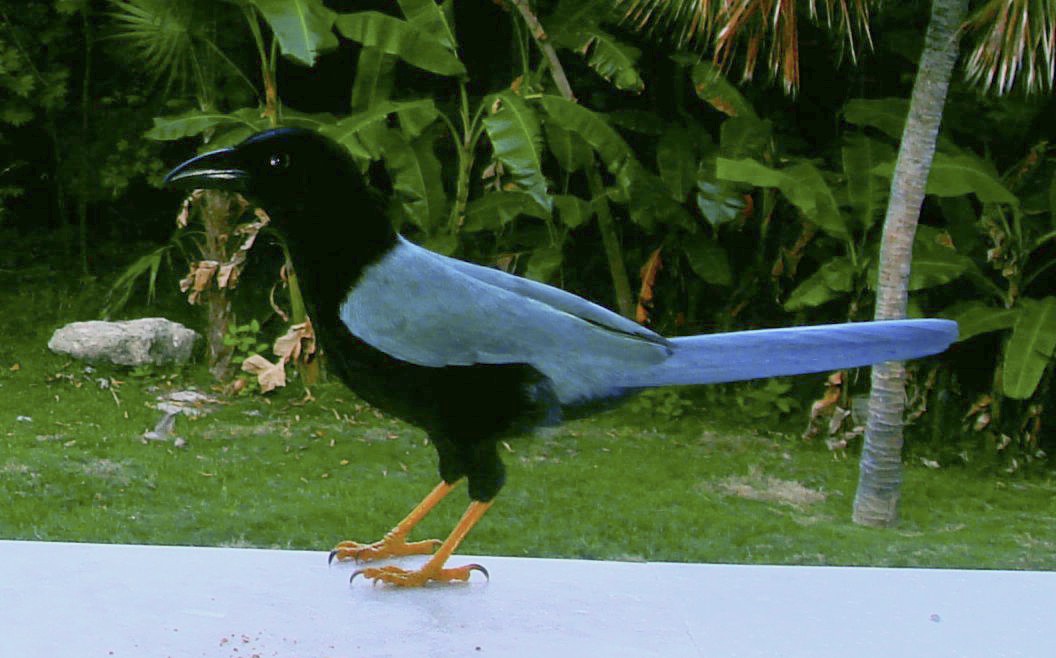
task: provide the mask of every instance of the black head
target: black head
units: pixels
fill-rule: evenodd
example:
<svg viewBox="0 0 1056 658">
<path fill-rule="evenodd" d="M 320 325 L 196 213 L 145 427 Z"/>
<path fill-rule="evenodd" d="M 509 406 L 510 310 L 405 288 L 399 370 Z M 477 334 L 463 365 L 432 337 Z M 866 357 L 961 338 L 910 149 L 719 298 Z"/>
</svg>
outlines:
<svg viewBox="0 0 1056 658">
<path fill-rule="evenodd" d="M 319 133 L 297 128 L 280 128 L 253 135 L 237 146 L 200 155 L 173 169 L 164 179 L 167 186 L 189 189 L 223 189 L 241 192 L 267 212 L 274 227 L 284 235 L 300 275 L 308 274 L 322 280 L 332 278 L 353 281 L 362 267 L 377 259 L 396 242 L 396 233 L 385 212 L 384 199 L 366 186 L 353 158 L 345 148 Z"/>
<path fill-rule="evenodd" d="M 304 207 L 308 196 L 339 192 L 347 198 L 358 192 L 366 194 L 366 188 L 361 175 L 347 150 L 330 139 L 313 131 L 297 128 L 278 128 L 253 135 L 234 147 L 213 151 L 184 162 L 169 173 L 164 181 L 167 186 L 188 189 L 223 189 L 241 192 L 273 214 L 289 209 Z"/>
<path fill-rule="evenodd" d="M 365 249 L 376 248 L 395 239 L 382 202 L 367 186 L 348 150 L 320 133 L 298 128 L 279 128 L 255 134 L 236 146 L 207 153 L 187 161 L 172 170 L 164 179 L 167 186 L 188 189 L 222 189 L 240 192 L 269 213 L 275 227 L 291 241 L 311 252 L 326 247 L 324 235 L 331 240 L 340 240 L 352 230 Z"/>
</svg>

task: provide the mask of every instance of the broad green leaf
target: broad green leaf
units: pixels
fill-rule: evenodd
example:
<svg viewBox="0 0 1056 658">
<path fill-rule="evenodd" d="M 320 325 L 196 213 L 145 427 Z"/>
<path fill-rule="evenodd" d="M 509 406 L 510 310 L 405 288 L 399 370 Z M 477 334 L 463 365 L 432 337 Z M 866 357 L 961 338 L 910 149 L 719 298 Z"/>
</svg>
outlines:
<svg viewBox="0 0 1056 658">
<path fill-rule="evenodd" d="M 940 317 L 952 320 L 957 322 L 959 333 L 958 342 L 962 342 L 978 335 L 1008 329 L 1014 325 L 1020 309 L 1007 309 L 990 306 L 978 300 L 957 303 L 941 312 Z"/>
<path fill-rule="evenodd" d="M 919 225 L 915 236 L 909 282 L 909 291 L 915 291 L 941 285 L 957 279 L 974 266 L 971 259 L 947 245 L 949 241 L 948 236 L 934 227 Z"/>
<path fill-rule="evenodd" d="M 729 286 L 733 284 L 733 278 L 726 251 L 714 239 L 701 235 L 690 237 L 684 244 L 684 251 L 691 269 L 703 280 L 710 284 L 721 286 Z"/>
<path fill-rule="evenodd" d="M 547 214 L 528 193 L 518 191 L 488 193 L 468 204 L 462 230 L 468 232 L 485 230 L 494 231 L 501 228 L 521 215 L 525 215 L 542 219 L 547 219 Z"/>
<path fill-rule="evenodd" d="M 657 164 L 660 175 L 674 199 L 684 203 L 695 186 L 697 177 L 698 163 L 694 136 L 683 126 L 674 126 L 663 134 L 657 146 Z"/>
<path fill-rule="evenodd" d="M 804 160 L 784 170 L 773 169 L 753 159 L 734 160 L 726 158 L 716 158 L 716 175 L 719 179 L 745 183 L 758 187 L 775 187 L 811 221 L 831 235 L 845 239 L 850 236 L 842 217 L 839 213 L 831 190 L 818 169 Z"/>
<path fill-rule="evenodd" d="M 837 298 L 842 295 L 853 291 L 856 271 L 850 259 L 843 257 L 836 257 L 826 262 L 813 274 L 801 283 L 790 295 L 784 306 L 785 310 L 794 311 L 817 306 Z"/>
<path fill-rule="evenodd" d="M 574 50 L 586 54 L 589 66 L 619 90 L 640 93 L 645 85 L 636 67 L 641 52 L 636 48 L 621 42 L 615 37 L 599 29 L 583 32 L 583 43 Z"/>
<path fill-rule="evenodd" d="M 1019 199 L 1005 187 L 996 171 L 990 163 L 969 153 L 954 155 L 937 152 L 935 156 L 928 180 L 927 193 L 939 196 L 960 196 L 972 193 L 983 203 L 1003 203 L 1011 205 L 1019 205 Z"/>
<path fill-rule="evenodd" d="M 455 35 L 441 7 L 433 0 L 397 0 L 402 12 L 409 22 L 435 37 L 438 41 L 452 52 L 456 52 L 457 46 Z"/>
<path fill-rule="evenodd" d="M 887 98 L 883 99 L 853 99 L 844 106 L 844 119 L 849 123 L 856 125 L 873 127 L 888 136 L 897 141 L 901 140 L 905 122 L 909 107 L 909 100 L 901 98 Z M 938 138 L 938 148 L 939 152 L 957 153 L 961 151 L 951 140 L 940 134 Z"/>
<path fill-rule="evenodd" d="M 440 114 L 435 105 L 431 103 L 409 106 L 399 111 L 398 116 L 402 133 L 410 140 L 420 135 L 439 118 Z"/>
<path fill-rule="evenodd" d="M 541 100 L 544 109 L 554 122 L 582 137 L 601 157 L 608 169 L 618 177 L 626 177 L 629 173 L 627 169 L 639 166 L 631 149 L 615 129 L 608 124 L 603 115 L 594 112 L 576 103 L 554 95 L 544 95 Z M 626 185 L 628 181 L 624 178 L 622 184 Z"/>
<path fill-rule="evenodd" d="M 350 103 L 352 111 L 361 111 L 390 98 L 394 80 L 393 74 L 395 66 L 395 58 L 376 48 L 367 46 L 361 49 L 358 59 Z"/>
<path fill-rule="evenodd" d="M 561 245 L 550 245 L 533 250 L 528 262 L 525 274 L 527 278 L 542 282 L 550 281 L 555 273 L 559 270 L 563 261 L 563 255 Z"/>
<path fill-rule="evenodd" d="M 862 126 L 869 126 L 877 129 L 895 140 L 901 139 L 909 105 L 908 99 L 898 98 L 888 98 L 884 99 L 853 99 L 844 106 L 844 119 L 849 123 Z"/>
<path fill-rule="evenodd" d="M 681 203 L 675 201 L 660 178 L 643 168 L 637 168 L 630 179 L 628 191 L 628 212 L 632 220 L 650 231 L 658 224 L 663 224 L 679 226 L 689 231 L 697 231 L 696 223 Z"/>
<path fill-rule="evenodd" d="M 241 126 L 250 129 L 254 132 L 265 129 L 267 122 L 260 117 L 260 112 L 254 108 L 245 108 L 229 114 L 196 110 L 191 110 L 175 116 L 165 117 L 155 117 L 153 120 L 154 126 L 144 134 L 148 139 L 164 141 L 175 140 L 198 135 L 208 130 L 224 126 Z"/>
<path fill-rule="evenodd" d="M 605 115 L 610 124 L 629 131 L 650 136 L 660 136 L 666 128 L 666 123 L 656 113 L 638 110 L 618 110 Z"/>
<path fill-rule="evenodd" d="M 458 248 L 459 244 L 458 236 L 450 233 L 438 233 L 428 238 L 422 242 L 422 246 L 434 252 L 449 256 L 454 255 Z"/>
<path fill-rule="evenodd" d="M 554 199 L 560 221 L 567 227 L 571 229 L 577 228 L 590 220 L 594 212 L 592 204 L 588 201 L 573 195 L 556 195 Z"/>
<path fill-rule="evenodd" d="M 577 35 L 584 30 L 597 27 L 601 20 L 607 13 L 612 11 L 613 3 L 609 0 L 560 0 L 555 11 L 543 19 L 542 23 L 550 38 L 563 47 L 574 48 L 581 44 L 577 39 Z"/>
<path fill-rule="evenodd" d="M 261 130 L 265 129 L 266 124 L 262 124 L 260 128 L 253 127 L 239 126 L 224 130 L 218 134 L 208 142 L 202 144 L 197 148 L 198 152 L 203 154 L 211 151 L 236 145 Z"/>
<path fill-rule="evenodd" d="M 960 196 L 974 194 L 982 203 L 1002 203 L 1019 206 L 1019 199 L 1004 186 L 991 164 L 969 153 L 950 154 L 936 152 L 930 171 L 926 190 L 927 194 L 942 197 Z M 896 163 L 888 162 L 877 166 L 873 171 L 877 174 L 890 180 Z"/>
<path fill-rule="evenodd" d="M 548 145 L 559 164 L 565 171 L 572 172 L 578 171 L 591 165 L 593 161 L 593 154 L 590 146 L 576 134 L 564 128 L 558 123 L 548 120 L 544 125 Z"/>
<path fill-rule="evenodd" d="M 384 156 L 405 216 L 428 234 L 441 224 L 447 213 L 447 200 L 442 186 L 441 165 L 435 154 L 432 139 L 422 137 L 409 144 L 400 134 L 389 131 L 384 148 Z"/>
<path fill-rule="evenodd" d="M 369 148 L 363 141 L 360 134 L 364 129 L 383 121 L 391 114 L 400 115 L 407 112 L 413 112 L 431 109 L 435 114 L 436 108 L 431 98 L 413 101 L 403 102 L 386 101 L 376 105 L 364 111 L 350 115 L 334 124 L 322 128 L 320 132 L 324 134 L 350 149 L 353 154 L 359 157 L 372 159 L 376 158 L 378 154 L 374 148 Z"/>
<path fill-rule="evenodd" d="M 757 157 L 763 153 L 769 143 L 772 133 L 772 125 L 770 121 L 757 119 L 753 116 L 744 116 L 727 119 L 723 122 L 720 128 L 720 152 L 726 157 L 732 158 Z"/>
<path fill-rule="evenodd" d="M 972 249 L 978 247 L 982 241 L 977 224 L 979 218 L 976 209 L 969 197 L 941 197 L 938 201 L 951 237 L 956 248 L 963 253 L 970 253 Z"/>
<path fill-rule="evenodd" d="M 319 53 L 338 47 L 338 41 L 332 30 L 336 13 L 325 6 L 321 0 L 249 0 L 253 5 L 257 7 L 271 28 L 277 39 L 284 55 L 306 66 L 313 66 Z"/>
<path fill-rule="evenodd" d="M 334 23 L 343 36 L 366 46 L 374 47 L 388 54 L 398 57 L 412 66 L 441 75 L 454 76 L 464 76 L 467 70 L 457 56 L 445 46 L 438 36 L 430 33 L 411 23 L 378 12 L 369 11 L 339 15 Z"/>
<path fill-rule="evenodd" d="M 697 185 L 696 203 L 699 210 L 711 225 L 716 226 L 726 223 L 735 219 L 744 208 L 744 199 L 727 183 L 715 180 L 713 172 L 709 177 L 702 174 L 704 170 L 702 166 L 701 174 L 698 178 Z"/>
<path fill-rule="evenodd" d="M 796 163 L 786 169 L 787 174 L 793 180 L 792 189 L 782 189 L 782 193 L 803 210 L 810 205 L 809 197 L 813 197 L 814 213 L 808 213 L 804 210 L 805 214 L 823 230 L 834 237 L 848 239 L 850 235 L 845 219 L 840 213 L 831 188 L 820 171 L 812 164 L 805 160 Z"/>
<path fill-rule="evenodd" d="M 1042 300 L 1021 299 L 1019 313 L 1005 351 L 1002 382 L 1005 395 L 1017 399 L 1026 399 L 1033 395 L 1042 376 L 1052 357 L 1056 343 L 1056 297 L 1048 297 Z"/>
<path fill-rule="evenodd" d="M 697 63 L 692 67 L 690 75 L 695 91 L 700 98 L 717 110 L 731 117 L 738 117 L 757 118 L 754 110 L 737 88 L 729 82 L 718 67 L 709 61 L 702 61 Z"/>
<path fill-rule="evenodd" d="M 880 164 L 894 160 L 896 153 L 890 145 L 869 138 L 859 133 L 847 136 L 842 147 L 842 161 L 848 197 L 856 224 L 867 230 L 885 213 L 889 184 L 881 177 L 874 173 L 874 169 Z"/>
<path fill-rule="evenodd" d="M 547 187 L 547 181 L 542 172 L 542 135 L 539 119 L 536 113 L 522 98 L 510 90 L 488 97 L 486 103 L 495 111 L 482 120 L 497 159 L 501 162 L 515 185 L 530 194 L 542 208 L 552 209 L 552 204 Z"/>
</svg>

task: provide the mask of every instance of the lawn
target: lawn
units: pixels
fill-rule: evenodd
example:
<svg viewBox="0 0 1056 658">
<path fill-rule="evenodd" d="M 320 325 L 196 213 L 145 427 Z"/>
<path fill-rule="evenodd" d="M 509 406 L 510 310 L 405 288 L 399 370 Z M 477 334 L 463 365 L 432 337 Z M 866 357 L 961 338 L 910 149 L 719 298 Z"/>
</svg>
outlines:
<svg viewBox="0 0 1056 658">
<path fill-rule="evenodd" d="M 45 349 L 51 330 L 67 320 L 92 318 L 99 291 L 39 276 L 0 295 L 0 496 L 0 538 L 78 541 L 274 547 L 327 550 L 340 539 L 376 540 L 436 483 L 435 456 L 421 431 L 375 412 L 336 383 L 314 385 L 310 401 L 299 383 L 268 397 L 253 394 L 221 399 L 214 412 L 196 420 L 178 418 L 174 434 L 181 442 L 143 439 L 162 414 L 151 406 L 160 393 L 194 387 L 208 392 L 210 384 L 201 366 L 170 373 L 86 368 Z M 961 466 L 930 468 L 908 459 L 900 525 L 892 531 L 860 528 L 849 521 L 857 470 L 854 454 L 838 460 L 823 446 L 804 443 L 798 436 L 719 413 L 701 403 L 675 418 L 630 405 L 502 446 L 510 478 L 496 505 L 463 545 L 465 553 L 629 560 L 1048 569 L 1056 568 L 1056 484 L 1051 471 L 1008 477 Z M 418 537 L 444 536 L 463 510 L 466 495 L 459 490 L 419 527 Z M 817 387 L 817 379 L 797 378 L 793 383 Z"/>
</svg>

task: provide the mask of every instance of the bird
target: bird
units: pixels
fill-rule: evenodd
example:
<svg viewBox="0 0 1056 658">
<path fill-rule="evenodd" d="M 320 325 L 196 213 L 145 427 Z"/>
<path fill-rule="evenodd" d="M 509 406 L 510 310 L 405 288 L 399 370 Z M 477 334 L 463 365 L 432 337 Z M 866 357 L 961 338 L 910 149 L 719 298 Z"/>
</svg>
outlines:
<svg viewBox="0 0 1056 658">
<path fill-rule="evenodd" d="M 239 192 L 264 211 L 286 243 L 318 341 L 334 374 L 364 401 L 425 431 L 437 454 L 440 482 L 390 531 L 376 542 L 341 541 L 330 552 L 330 560 L 374 562 L 410 555 L 430 555 L 417 570 L 386 564 L 358 569 L 352 574 L 377 583 L 408 587 L 468 581 L 473 572 L 489 573 L 480 563 L 449 567 L 448 559 L 493 504 L 506 479 L 498 448 L 500 441 L 606 407 L 648 388 L 716 383 L 859 367 L 886 361 L 914 359 L 944 351 L 957 337 L 957 323 L 939 319 L 894 320 L 755 330 L 667 338 L 604 307 L 559 288 L 429 251 L 398 234 L 388 217 L 386 196 L 371 187 L 346 147 L 313 130 L 284 127 L 256 133 L 238 144 L 193 157 L 167 173 L 165 185 L 179 189 L 221 189 Z M 469 506 L 445 540 L 409 541 L 411 530 L 464 479 L 468 484 Z"/>
</svg>

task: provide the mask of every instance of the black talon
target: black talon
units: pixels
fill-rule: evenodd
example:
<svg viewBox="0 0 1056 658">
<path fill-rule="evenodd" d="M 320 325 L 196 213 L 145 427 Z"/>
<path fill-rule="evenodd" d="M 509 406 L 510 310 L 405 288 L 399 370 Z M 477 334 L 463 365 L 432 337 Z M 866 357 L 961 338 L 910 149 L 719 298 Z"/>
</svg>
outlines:
<svg viewBox="0 0 1056 658">
<path fill-rule="evenodd" d="M 482 573 L 485 577 L 486 581 L 490 582 L 490 574 L 486 568 L 479 564 L 469 564 L 468 567 L 470 571 L 478 571 Z"/>
<path fill-rule="evenodd" d="M 337 555 L 338 551 L 336 548 L 329 553 L 328 562 L 328 566 L 332 565 L 332 563 Z"/>
<path fill-rule="evenodd" d="M 354 571 L 351 576 L 349 581 L 350 585 L 351 585 L 357 576 L 361 575 L 364 571 L 363 569 L 359 569 L 359 570 Z"/>
</svg>

